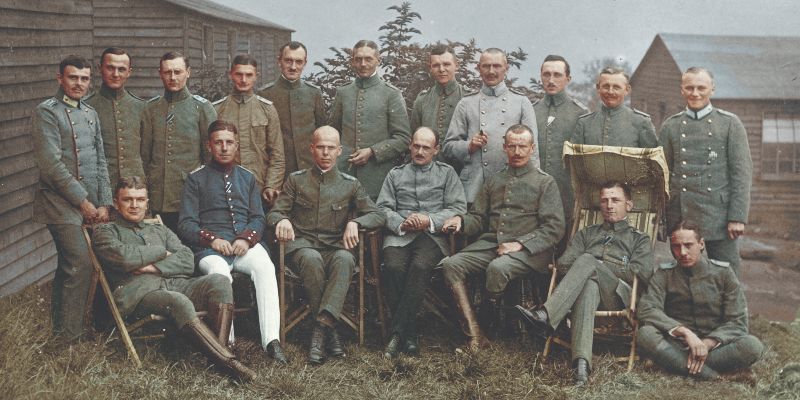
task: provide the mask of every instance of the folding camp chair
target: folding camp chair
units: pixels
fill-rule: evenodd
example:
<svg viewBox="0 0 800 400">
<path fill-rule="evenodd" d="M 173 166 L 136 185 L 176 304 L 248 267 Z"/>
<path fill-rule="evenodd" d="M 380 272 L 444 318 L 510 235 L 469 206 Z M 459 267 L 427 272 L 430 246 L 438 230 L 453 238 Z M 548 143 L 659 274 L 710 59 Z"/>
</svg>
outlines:
<svg viewBox="0 0 800 400">
<path fill-rule="evenodd" d="M 563 156 L 571 172 L 572 183 L 575 193 L 575 200 L 573 214 L 575 218 L 569 234 L 570 239 L 581 229 L 594 224 L 603 223 L 603 218 L 599 208 L 599 187 L 610 180 L 624 181 L 632 188 L 634 209 L 628 213 L 628 221 L 631 226 L 649 235 L 654 247 L 668 191 L 668 169 L 662 147 L 648 149 L 574 144 L 565 141 Z M 607 338 L 612 341 L 623 339 L 628 341 L 630 350 L 627 357 L 616 357 L 616 361 L 627 361 L 628 372 L 632 369 L 636 354 L 636 334 L 638 323 L 635 314 L 640 285 L 638 278 L 634 276 L 629 304 L 626 309 L 615 311 L 596 311 L 595 316 L 599 318 L 609 318 L 626 322 L 628 326 L 619 333 L 608 331 L 603 324 L 596 324 L 595 338 Z M 547 358 L 552 342 L 570 348 L 570 341 L 555 334 L 547 339 L 543 353 Z M 554 265 L 550 265 L 552 273 L 548 290 L 548 298 L 555 289 L 557 278 L 557 271 Z"/>
</svg>

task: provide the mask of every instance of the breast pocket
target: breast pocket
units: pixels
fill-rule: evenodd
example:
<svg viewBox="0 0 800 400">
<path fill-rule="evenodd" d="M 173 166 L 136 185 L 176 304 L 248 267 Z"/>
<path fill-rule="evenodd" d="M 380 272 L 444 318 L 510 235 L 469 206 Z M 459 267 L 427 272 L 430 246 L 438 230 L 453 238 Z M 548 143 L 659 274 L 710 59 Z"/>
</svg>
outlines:
<svg viewBox="0 0 800 400">
<path fill-rule="evenodd" d="M 329 227 L 335 230 L 343 229 L 348 219 L 348 210 L 349 212 L 348 202 L 335 202 L 331 204 L 328 215 Z"/>
<path fill-rule="evenodd" d="M 612 270 L 617 277 L 622 279 L 627 282 L 631 282 L 633 277 L 633 272 L 630 267 L 630 258 L 628 254 L 620 249 L 613 248 L 615 249 L 610 249 L 604 253 L 602 259 L 604 264 Z"/>
</svg>

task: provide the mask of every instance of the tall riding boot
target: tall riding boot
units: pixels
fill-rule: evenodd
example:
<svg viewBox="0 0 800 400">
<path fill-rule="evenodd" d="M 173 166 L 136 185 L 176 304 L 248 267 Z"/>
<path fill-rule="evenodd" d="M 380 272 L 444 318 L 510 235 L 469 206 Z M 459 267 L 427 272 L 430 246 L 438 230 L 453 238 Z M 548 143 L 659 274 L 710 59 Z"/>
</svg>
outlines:
<svg viewBox="0 0 800 400">
<path fill-rule="evenodd" d="M 235 359 L 235 355 L 225 346 L 220 343 L 213 332 L 198 318 L 194 318 L 184 326 L 181 330 L 183 334 L 193 339 L 201 351 L 213 362 L 218 365 L 225 367 L 231 374 L 235 378 L 239 379 L 244 382 L 251 381 L 257 377 L 256 373 Z"/>
<path fill-rule="evenodd" d="M 488 347 L 489 342 L 482 334 L 477 319 L 476 315 L 470 303 L 468 292 L 465 282 L 461 281 L 451 285 L 450 287 L 458 310 L 461 315 L 460 321 L 462 330 L 468 338 L 468 346 L 471 351 L 477 351 L 480 349 Z"/>
<path fill-rule="evenodd" d="M 216 336 L 218 341 L 222 344 L 226 346 L 228 345 L 234 311 L 234 305 L 229 303 L 220 303 L 212 302 L 209 304 L 208 315 L 208 324 Z"/>
</svg>

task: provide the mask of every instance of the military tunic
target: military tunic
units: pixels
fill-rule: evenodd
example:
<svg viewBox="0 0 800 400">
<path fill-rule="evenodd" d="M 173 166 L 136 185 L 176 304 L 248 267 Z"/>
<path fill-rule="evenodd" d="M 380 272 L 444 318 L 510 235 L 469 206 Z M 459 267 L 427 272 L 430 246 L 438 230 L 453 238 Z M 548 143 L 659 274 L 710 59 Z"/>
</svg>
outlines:
<svg viewBox="0 0 800 400">
<path fill-rule="evenodd" d="M 271 101 L 277 110 L 281 123 L 281 129 L 283 136 L 285 163 L 285 176 L 294 171 L 314 167 L 314 161 L 310 149 L 313 133 L 317 128 L 326 124 L 325 109 L 320 89 L 300 79 L 291 82 L 282 76 L 257 93 Z"/>
<path fill-rule="evenodd" d="M 39 169 L 39 181 L 34 200 L 33 221 L 47 225 L 55 243 L 58 254 L 58 262 L 53 284 L 53 292 L 51 305 L 53 328 L 56 333 L 64 332 L 68 337 L 77 337 L 83 333 L 83 319 L 92 271 L 87 244 L 80 229 L 84 219 L 79 209 L 83 200 L 87 200 L 97 207 L 110 205 L 112 201 L 110 186 L 99 119 L 95 110 L 83 101 L 77 101 L 66 96 L 63 90 L 59 89 L 55 96 L 46 100 L 38 105 L 33 115 L 33 147 L 37 165 Z"/>
<path fill-rule="evenodd" d="M 579 117 L 588 111 L 580 102 L 567 96 L 566 92 L 562 91 L 554 95 L 547 94 L 533 105 L 537 121 L 538 139 L 539 146 L 538 150 L 541 168 L 555 179 L 561 195 L 565 218 L 567 228 L 571 226 L 574 198 L 570 175 L 562 160 L 564 141 L 570 141 Z"/>
<path fill-rule="evenodd" d="M 605 222 L 587 227 L 577 232 L 565 252 L 558 260 L 558 270 L 567 272 L 544 305 L 551 325 L 555 330 L 572 309 L 571 341 L 572 359 L 583 358 L 591 365 L 592 357 L 592 345 L 595 313 L 598 309 L 615 311 L 629 305 L 631 286 L 634 275 L 638 276 L 642 284 L 646 285 L 653 273 L 653 257 L 650 238 L 645 234 L 631 227 L 625 219 L 614 223 Z"/>
<path fill-rule="evenodd" d="M 486 181 L 467 214 L 463 216 L 463 229 L 466 236 L 480 234 L 479 238 L 455 255 L 442 260 L 445 278 L 452 283 L 463 281 L 469 274 L 486 271 L 486 288 L 493 294 L 502 293 L 510 280 L 527 274 L 532 271 L 547 273 L 547 265 L 552 259 L 553 246 L 559 241 L 564 233 L 564 217 L 557 185 L 554 179 L 530 163 L 520 168 L 509 167 L 493 175 Z M 522 244 L 523 250 L 497 257 L 496 250 L 499 244 L 517 241 Z"/>
<path fill-rule="evenodd" d="M 759 358 L 764 348 L 757 338 L 748 334 L 748 310 L 744 294 L 734 272 L 727 263 L 708 259 L 702 254 L 695 266 L 689 268 L 677 267 L 675 262 L 662 264 L 655 272 L 646 293 L 641 299 L 637 313 L 641 326 L 639 330 L 639 345 L 643 352 L 653 357 L 655 361 L 673 372 L 687 374 L 688 350 L 672 336 L 673 330 L 684 325 L 700 338 L 713 338 L 719 342 L 719 346 L 711 350 L 701 373 L 701 378 L 712 378 L 719 372 L 734 370 L 747 367 Z"/>
<path fill-rule="evenodd" d="M 93 233 L 93 245 L 95 253 L 102 264 L 113 292 L 114 299 L 123 317 L 133 314 L 141 315 L 152 312 L 171 317 L 179 328 L 196 317 L 196 310 L 206 310 L 208 302 L 225 303 L 232 303 L 233 299 L 231 285 L 224 276 L 208 276 L 193 278 L 194 264 L 191 250 L 182 244 L 176 235 L 163 225 L 140 222 L 130 222 L 118 217 L 116 221 L 96 227 Z M 160 270 L 160 274 L 134 274 L 135 270 L 151 264 Z"/>
<path fill-rule="evenodd" d="M 427 89 L 419 93 L 414 102 L 410 120 L 412 135 L 419 127 L 427 127 L 433 130 L 437 137 L 440 145 L 444 142 L 448 129 L 456 107 L 461 98 L 467 93 L 467 89 L 459 84 L 454 79 L 443 86 L 438 83 Z M 437 156 L 437 160 L 446 161 L 442 151 Z"/>
<path fill-rule="evenodd" d="M 367 79 L 356 78 L 355 81 L 338 89 L 333 104 L 328 124 L 339 131 L 343 150 L 338 162 L 339 169 L 356 177 L 362 184 L 367 193 L 373 200 L 377 198 L 383 182 L 390 169 L 397 165 L 408 147 L 410 140 L 410 127 L 404 99 L 400 90 L 384 81 L 375 74 Z M 370 147 L 374 154 L 365 165 L 358 167 L 350 165 L 347 160 L 348 156 L 356 150 Z"/>
<path fill-rule="evenodd" d="M 186 88 L 174 93 L 166 91 L 164 96 L 151 99 L 146 106 L 141 119 L 141 153 L 143 165 L 148 179 L 148 189 L 151 210 L 160 213 L 176 213 L 180 208 L 182 189 L 189 172 L 200 166 L 206 157 L 207 130 L 209 126 L 217 117 L 216 112 L 209 101 L 197 95 L 193 95 Z"/>
<path fill-rule="evenodd" d="M 85 98 L 86 102 L 96 110 L 100 121 L 111 189 L 115 188 L 120 177 L 138 176 L 145 177 L 140 154 L 141 141 L 140 130 L 140 120 L 146 101 L 134 95 L 125 89 L 112 90 L 103 84 L 100 89 Z"/>
<path fill-rule="evenodd" d="M 600 110 L 581 116 L 578 120 L 572 139 L 573 143 L 582 144 L 612 146 L 646 148 L 653 148 L 658 146 L 658 141 L 650 116 L 638 110 L 621 105 L 611 110 L 602 104 Z"/>
<path fill-rule="evenodd" d="M 282 219 L 289 219 L 294 229 L 295 240 L 286 242 L 286 253 L 302 278 L 313 312 L 327 311 L 335 318 L 339 318 L 355 265 L 355 260 L 351 251 L 345 249 L 342 238 L 347 223 L 352 220 L 367 230 L 384 226 L 385 216 L 375 205 L 356 178 L 340 172 L 337 167 L 323 173 L 317 166 L 310 169 L 302 170 L 290 174 L 276 203 L 267 216 L 267 222 L 273 229 Z"/>
<path fill-rule="evenodd" d="M 213 103 L 219 119 L 234 123 L 238 130 L 240 143 L 237 155 L 236 161 L 254 174 L 259 186 L 259 193 L 266 188 L 280 190 L 283 183 L 285 163 L 283 139 L 280 130 L 279 116 L 272 102 L 260 96 L 248 93 L 246 94 L 231 94 Z"/>
<path fill-rule="evenodd" d="M 700 112 L 703 117 L 693 118 L 688 115 L 698 116 L 689 110 L 674 115 L 665 121 L 660 132 L 660 143 L 663 147 L 670 173 L 670 197 L 666 214 L 668 226 L 672 226 L 682 219 L 694 220 L 700 225 L 708 247 L 709 257 L 730 262 L 738 275 L 740 260 L 736 241 L 727 238 L 727 222 L 748 222 L 752 176 L 752 162 L 745 128 L 737 116 L 726 111 L 709 106 L 708 110 Z"/>
<path fill-rule="evenodd" d="M 508 158 L 503 150 L 504 136 L 508 128 L 516 124 L 524 124 L 531 129 L 535 146 L 538 148 L 538 139 L 535 113 L 528 98 L 509 90 L 504 82 L 492 88 L 485 86 L 478 92 L 467 94 L 459 102 L 454 112 L 443 146 L 443 153 L 449 161 L 464 165 L 459 175 L 465 189 L 468 203 L 472 203 L 486 180 L 505 166 Z M 484 131 L 489 138 L 486 145 L 471 155 L 468 151 L 469 140 L 480 131 Z M 539 166 L 539 152 L 535 152 L 532 160 L 535 167 Z"/>
</svg>

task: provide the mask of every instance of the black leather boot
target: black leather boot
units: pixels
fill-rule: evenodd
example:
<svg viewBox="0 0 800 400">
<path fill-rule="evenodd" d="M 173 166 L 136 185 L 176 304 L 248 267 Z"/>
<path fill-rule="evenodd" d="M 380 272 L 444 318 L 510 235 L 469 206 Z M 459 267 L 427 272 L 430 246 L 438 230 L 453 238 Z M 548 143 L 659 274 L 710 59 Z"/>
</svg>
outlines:
<svg viewBox="0 0 800 400">
<path fill-rule="evenodd" d="M 581 358 L 575 359 L 573 382 L 576 387 L 580 387 L 584 386 L 588 384 L 589 376 L 589 366 L 587 360 Z"/>
<path fill-rule="evenodd" d="M 328 348 L 328 352 L 332 357 L 339 358 L 344 358 L 346 355 L 341 339 L 335 327 L 327 327 Z"/>
<path fill-rule="evenodd" d="M 323 363 L 325 359 L 325 327 L 320 324 L 316 324 L 313 329 L 311 337 L 311 341 L 309 351 L 308 362 L 318 365 Z"/>
<path fill-rule="evenodd" d="M 181 330 L 183 334 L 193 339 L 199 348 L 211 361 L 220 366 L 225 368 L 235 378 L 237 378 L 244 382 L 252 381 L 257 377 L 256 373 L 236 360 L 234 354 L 225 346 L 219 343 L 213 332 L 199 318 L 195 318 L 186 324 Z"/>
<path fill-rule="evenodd" d="M 384 357 L 389 358 L 395 358 L 399 355 L 402 345 L 402 341 L 400 335 L 394 332 L 391 336 L 384 350 Z"/>
<path fill-rule="evenodd" d="M 267 354 L 274 359 L 275 362 L 284 365 L 288 365 L 288 360 L 286 356 L 278 339 L 275 339 L 268 344 L 266 350 Z"/>
</svg>

